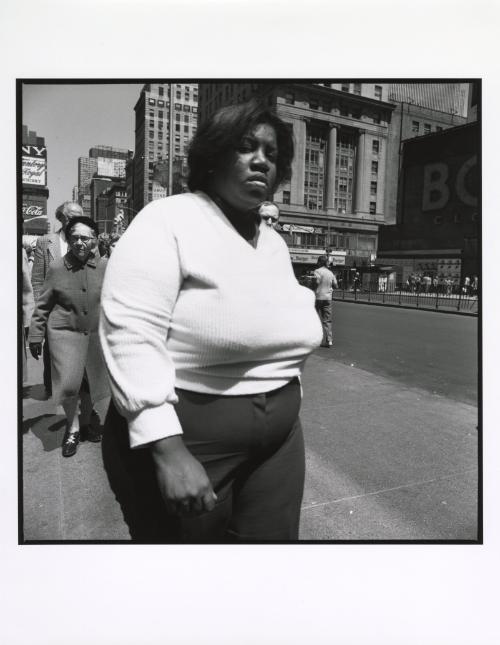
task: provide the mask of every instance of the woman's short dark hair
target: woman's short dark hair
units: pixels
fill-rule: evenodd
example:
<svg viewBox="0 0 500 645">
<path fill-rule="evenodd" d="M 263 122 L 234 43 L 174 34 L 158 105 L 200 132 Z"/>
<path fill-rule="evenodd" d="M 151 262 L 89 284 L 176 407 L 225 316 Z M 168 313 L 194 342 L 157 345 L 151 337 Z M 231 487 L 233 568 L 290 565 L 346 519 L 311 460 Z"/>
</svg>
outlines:
<svg viewBox="0 0 500 645">
<path fill-rule="evenodd" d="M 224 107 L 217 111 L 204 122 L 200 126 L 190 145 L 188 155 L 189 175 L 187 183 L 190 191 L 206 190 L 209 186 L 211 172 L 219 168 L 232 152 L 236 151 L 245 134 L 260 124 L 267 124 L 273 127 L 276 133 L 278 150 L 276 183 L 273 190 L 283 181 L 291 178 L 291 165 L 294 153 L 294 146 L 291 128 L 273 111 L 253 99 L 245 103 Z"/>
<path fill-rule="evenodd" d="M 85 216 L 76 216 L 71 218 L 65 227 L 64 232 L 67 239 L 70 236 L 72 231 L 76 224 L 80 223 L 86 225 L 94 231 L 96 238 L 98 237 L 99 233 L 98 225 L 94 220 L 89 217 Z"/>
</svg>

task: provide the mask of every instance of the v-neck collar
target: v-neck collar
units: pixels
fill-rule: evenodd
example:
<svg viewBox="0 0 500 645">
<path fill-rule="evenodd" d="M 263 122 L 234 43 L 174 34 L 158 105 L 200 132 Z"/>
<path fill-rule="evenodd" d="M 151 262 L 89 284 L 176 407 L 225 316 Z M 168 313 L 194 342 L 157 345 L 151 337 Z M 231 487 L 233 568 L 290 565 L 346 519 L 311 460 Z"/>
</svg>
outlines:
<svg viewBox="0 0 500 645">
<path fill-rule="evenodd" d="M 231 220 L 225 213 L 219 204 L 208 194 L 202 191 L 197 191 L 197 194 L 203 197 L 213 205 L 223 221 L 229 226 L 243 243 L 255 251 L 257 251 L 260 246 L 259 242 L 262 236 L 262 220 L 258 222 L 258 216 L 256 216 L 256 232 L 252 240 L 247 239 L 240 233 Z"/>
</svg>

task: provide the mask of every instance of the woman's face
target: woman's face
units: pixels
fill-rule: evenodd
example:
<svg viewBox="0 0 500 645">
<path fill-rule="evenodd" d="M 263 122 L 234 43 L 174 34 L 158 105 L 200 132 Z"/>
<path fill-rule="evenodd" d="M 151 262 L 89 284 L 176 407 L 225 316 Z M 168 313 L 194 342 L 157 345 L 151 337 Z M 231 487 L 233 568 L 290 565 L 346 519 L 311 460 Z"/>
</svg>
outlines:
<svg viewBox="0 0 500 645">
<path fill-rule="evenodd" d="M 96 242 L 96 237 L 94 231 L 86 225 L 82 223 L 77 223 L 72 229 L 68 241 L 70 249 L 74 256 L 82 262 L 86 261 Z"/>
<path fill-rule="evenodd" d="M 217 194 L 235 209 L 244 211 L 251 210 L 270 197 L 274 189 L 276 178 L 276 167 L 278 152 L 276 133 L 273 127 L 268 124 L 258 124 L 243 137 L 237 150 L 232 154 L 227 162 L 215 172 L 211 187 Z"/>
</svg>

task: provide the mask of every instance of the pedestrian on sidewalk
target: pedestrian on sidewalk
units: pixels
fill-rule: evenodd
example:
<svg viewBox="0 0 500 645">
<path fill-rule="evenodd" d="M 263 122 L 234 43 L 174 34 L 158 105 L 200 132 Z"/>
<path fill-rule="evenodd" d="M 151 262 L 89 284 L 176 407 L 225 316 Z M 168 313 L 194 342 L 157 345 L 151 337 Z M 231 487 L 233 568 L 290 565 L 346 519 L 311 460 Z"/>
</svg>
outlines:
<svg viewBox="0 0 500 645">
<path fill-rule="evenodd" d="M 53 261 L 61 259 L 68 251 L 68 246 L 64 230 L 70 219 L 76 216 L 83 216 L 83 209 L 78 203 L 71 201 L 66 201 L 56 209 L 55 217 L 60 223 L 60 228 L 57 232 L 39 237 L 35 248 L 31 278 L 36 305 L 43 289 L 49 267 Z M 52 396 L 51 364 L 48 337 L 45 337 L 43 347 L 43 380 L 47 397 Z"/>
<path fill-rule="evenodd" d="M 29 348 L 36 361 L 42 352 L 42 341 L 46 334 L 49 340 L 54 402 L 63 406 L 66 417 L 66 428 L 62 448 L 62 456 L 69 457 L 76 453 L 79 441 L 85 439 L 96 442 L 101 440 L 100 430 L 90 426 L 93 403 L 109 396 L 109 386 L 98 337 L 98 324 L 100 309 L 100 296 L 107 260 L 100 257 L 96 250 L 98 227 L 92 219 L 84 216 L 75 216 L 70 219 L 64 231 L 69 250 L 63 257 L 51 263 L 32 318 L 29 333 Z M 81 420 L 78 415 L 78 402 L 80 402 Z"/>
<path fill-rule="evenodd" d="M 103 436 L 103 459 L 111 482 L 135 541 L 160 542 L 297 541 L 305 468 L 304 446 L 299 417 L 301 397 L 299 377 L 307 357 L 320 344 L 321 332 L 311 291 L 297 283 L 286 244 L 277 231 L 257 216 L 258 209 L 290 175 L 294 141 L 286 124 L 269 108 L 253 102 L 222 108 L 202 124 L 192 142 L 188 156 L 190 192 L 150 202 L 133 220 L 111 256 L 102 293 L 101 339 L 115 402 L 110 408 Z M 151 253 L 151 234 L 162 253 Z"/>
<path fill-rule="evenodd" d="M 25 248 L 22 248 L 22 334 L 22 354 L 23 360 L 22 365 L 23 383 L 25 383 L 27 379 L 27 360 L 26 345 L 27 333 L 31 320 L 34 309 L 34 300 L 33 291 L 30 278 L 30 272 L 27 254 Z"/>
<path fill-rule="evenodd" d="M 317 261 L 317 268 L 314 272 L 316 284 L 315 295 L 316 299 L 315 304 L 323 329 L 323 334 L 322 347 L 330 348 L 333 344 L 332 317 L 333 293 L 333 289 L 338 287 L 336 279 L 333 273 L 327 268 L 328 256 L 320 256 Z"/>
</svg>

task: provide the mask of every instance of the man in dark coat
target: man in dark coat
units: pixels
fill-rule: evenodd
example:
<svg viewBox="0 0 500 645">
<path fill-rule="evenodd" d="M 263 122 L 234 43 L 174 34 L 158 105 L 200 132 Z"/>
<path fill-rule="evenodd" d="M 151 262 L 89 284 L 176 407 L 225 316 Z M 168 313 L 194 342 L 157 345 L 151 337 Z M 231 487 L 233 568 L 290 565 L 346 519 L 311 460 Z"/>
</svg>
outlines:
<svg viewBox="0 0 500 645">
<path fill-rule="evenodd" d="M 65 226 L 72 217 L 83 215 L 83 209 L 78 203 L 71 201 L 66 201 L 57 208 L 55 215 L 61 226 L 57 232 L 41 236 L 37 241 L 34 257 L 31 279 L 35 301 L 37 303 L 41 293 L 48 269 L 52 261 L 61 258 L 67 253 L 68 247 L 64 232 Z M 52 393 L 51 368 L 49 346 L 46 336 L 43 348 L 43 380 L 47 396 L 50 397 Z"/>
</svg>

